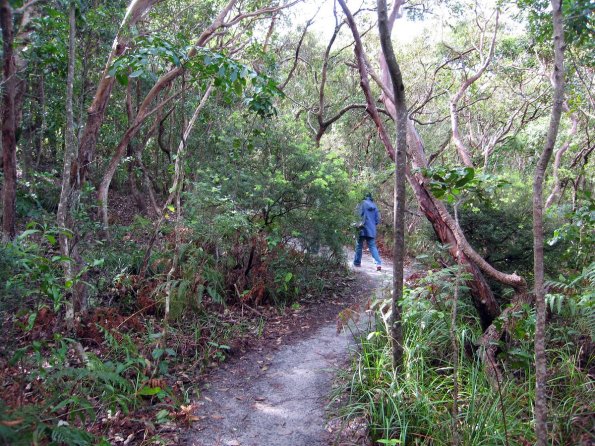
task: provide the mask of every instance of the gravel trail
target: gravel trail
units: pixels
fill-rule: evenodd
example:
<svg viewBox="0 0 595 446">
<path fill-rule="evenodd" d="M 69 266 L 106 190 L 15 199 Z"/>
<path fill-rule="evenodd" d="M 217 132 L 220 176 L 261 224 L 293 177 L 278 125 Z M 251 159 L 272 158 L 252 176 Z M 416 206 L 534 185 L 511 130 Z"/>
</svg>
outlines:
<svg viewBox="0 0 595 446">
<path fill-rule="evenodd" d="M 332 438 L 325 428 L 325 408 L 334 378 L 338 369 L 345 366 L 349 348 L 354 343 L 351 334 L 344 330 L 337 335 L 336 318 L 328 318 L 318 329 L 301 339 L 296 339 L 285 345 L 266 345 L 255 351 L 250 352 L 213 373 L 209 378 L 208 387 L 203 389 L 196 414 L 201 418 L 188 433 L 184 444 L 195 446 L 319 446 L 332 444 Z M 361 268 L 355 268 L 356 282 L 363 283 L 361 301 L 366 300 L 377 287 L 390 283 L 392 274 L 392 265 L 386 264 L 382 272 L 377 272 L 368 253 L 365 252 Z"/>
</svg>

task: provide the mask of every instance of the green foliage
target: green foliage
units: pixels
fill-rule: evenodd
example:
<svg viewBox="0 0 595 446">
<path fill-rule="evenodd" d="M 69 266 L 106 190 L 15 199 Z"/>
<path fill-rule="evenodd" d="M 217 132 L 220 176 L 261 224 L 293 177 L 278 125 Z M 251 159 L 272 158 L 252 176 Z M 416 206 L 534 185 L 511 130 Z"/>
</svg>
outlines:
<svg viewBox="0 0 595 446">
<path fill-rule="evenodd" d="M 344 243 L 343 230 L 347 228 L 356 202 L 343 161 L 336 155 L 314 148 L 303 127 L 285 120 L 255 122 L 252 128 L 244 129 L 241 116 L 234 115 L 226 127 L 215 137 L 216 151 L 221 157 L 209 166 L 213 171 L 205 169 L 198 174 L 202 185 L 197 194 L 219 196 L 228 203 L 229 210 L 228 215 L 243 216 L 253 224 L 273 234 L 282 242 L 290 238 L 298 239 L 302 247 L 329 246 L 336 253 Z M 209 192 L 209 185 L 214 189 Z"/>
<path fill-rule="evenodd" d="M 595 28 L 593 25 L 593 17 L 595 13 L 595 6 L 591 0 L 562 0 L 562 11 L 564 19 L 564 25 L 565 43 L 570 46 L 576 48 L 584 47 L 587 51 L 591 53 L 590 62 L 593 63 L 593 59 L 592 55 L 594 46 L 595 36 Z M 551 46 L 553 28 L 549 8 L 549 2 L 545 0 L 523 0 L 518 3 L 522 8 L 527 8 L 529 12 L 529 31 L 537 43 L 552 47 Z"/>
<path fill-rule="evenodd" d="M 426 168 L 422 170 L 423 176 L 430 178 L 429 187 L 433 194 L 437 198 L 444 198 L 451 202 L 462 192 L 462 190 L 471 186 L 475 176 L 475 170 L 470 167 L 460 167 L 452 169 L 448 169 L 444 167 Z"/>
<path fill-rule="evenodd" d="M 384 444 L 413 444 L 420 445 L 451 444 L 451 425 L 452 383 L 448 310 L 452 293 L 454 270 L 434 271 L 411 289 L 406 289 L 402 303 L 404 346 L 404 366 L 397 374 L 392 370 L 390 342 L 386 331 L 391 299 L 382 297 L 373 305 L 377 323 L 359 338 L 359 350 L 353 357 L 352 370 L 343 376 L 345 387 L 349 393 L 349 400 L 343 411 L 346 418 L 363 416 L 367 419 L 372 440 Z M 498 392 L 490 383 L 477 356 L 469 351 L 480 334 L 474 308 L 464 299 L 460 299 L 456 335 L 460 346 L 458 370 L 458 397 L 459 413 L 458 426 L 461 445 L 515 444 L 525 441 L 531 442 L 534 438 L 531 407 L 534 396 L 534 380 L 532 350 L 534 319 L 529 308 L 521 310 L 527 313 L 520 327 L 516 328 L 511 339 L 505 344 L 499 358 L 506 374 Z M 555 324 L 549 324 L 549 335 L 554 344 L 548 352 L 550 433 L 552 445 L 579 444 L 588 436 L 588 416 L 580 407 L 588 403 L 587 390 L 592 383 L 588 377 L 589 363 L 581 364 L 574 347 L 568 344 L 572 332 Z M 562 329 L 562 339 L 554 337 Z"/>
<path fill-rule="evenodd" d="M 56 184 L 54 173 L 32 172 L 30 178 L 20 183 L 17 192 L 17 215 L 28 220 L 32 220 L 43 221 L 43 219 L 52 218 L 54 213 L 57 211 L 60 192 L 58 183 Z"/>
<path fill-rule="evenodd" d="M 28 225 L 28 229 L 21 233 L 14 241 L 0 247 L 0 251 L 5 255 L 5 261 L 0 263 L 0 270 L 13 267 L 12 274 L 8 275 L 5 288 L 0 295 L 7 301 L 25 297 L 33 297 L 37 307 L 48 305 L 56 312 L 60 310 L 72 287 L 79 283 L 86 272 L 90 269 L 101 265 L 104 260 L 96 260 L 78 271 L 74 277 L 66 280 L 62 269 L 64 262 L 72 262 L 72 259 L 55 253 L 58 248 L 58 239 L 62 236 L 70 238 L 72 234 L 69 230 L 38 225 L 33 222 Z"/>
<path fill-rule="evenodd" d="M 39 403 L 14 410 L 9 413 L 0 409 L 0 439 L 15 444 L 26 444 L 49 440 L 70 446 L 91 445 L 101 440 L 80 427 L 89 425 L 96 420 L 98 411 L 109 410 L 112 414 L 120 411 L 127 413 L 142 403 L 142 397 L 147 393 L 143 384 L 148 379 L 144 373 L 147 364 L 145 359 L 135 351 L 116 341 L 105 332 L 108 340 L 117 351 L 124 354 L 121 359 L 105 361 L 87 351 L 85 362 L 79 366 L 73 365 L 69 353 L 76 341 L 56 334 L 52 340 L 36 341 L 24 348 L 16 351 L 10 361 L 11 366 L 17 365 L 30 371 L 24 377 L 23 386 L 27 385 L 35 389 L 42 388 L 44 397 Z"/>
<path fill-rule="evenodd" d="M 564 215 L 566 222 L 561 226 L 554 230 L 553 236 L 547 241 L 550 246 L 562 245 L 565 249 L 563 254 L 566 261 L 573 267 L 579 269 L 593 262 L 595 255 L 593 248 L 595 244 L 595 201 L 588 196 L 588 202 L 574 210 L 567 211 Z"/>
<path fill-rule="evenodd" d="M 470 243 L 488 262 L 501 271 L 516 272 L 526 277 L 532 277 L 533 266 L 532 251 L 532 202 L 531 189 L 524 180 L 511 175 L 500 177 L 495 177 L 487 183 L 485 188 L 478 194 L 470 194 L 461 207 L 459 213 L 460 225 Z M 545 270 L 549 273 L 560 267 L 559 258 L 562 246 L 548 246 L 545 250 Z M 553 229 L 554 223 L 551 218 L 545 220 L 545 228 L 546 234 L 550 234 Z M 495 290 L 499 290 L 499 285 L 494 283 Z"/>
<path fill-rule="evenodd" d="M 477 173 L 476 170 L 470 167 L 458 167 L 452 168 L 438 167 L 420 169 L 424 176 L 430 179 L 428 183 L 431 191 L 436 198 L 444 199 L 451 204 L 464 194 L 467 199 L 471 198 L 485 202 L 489 202 L 498 190 L 509 185 L 509 182 L 501 177 L 484 173 Z"/>
<path fill-rule="evenodd" d="M 561 275 L 559 276 L 558 280 L 550 280 L 546 282 L 546 286 L 549 291 L 546 297 L 546 301 L 550 309 L 553 313 L 568 319 L 573 320 L 576 325 L 581 331 L 586 333 L 595 343 L 595 261 L 582 270 L 577 276 L 568 279 Z"/>
<path fill-rule="evenodd" d="M 115 76 L 119 83 L 127 85 L 130 78 L 145 77 L 154 82 L 160 74 L 164 73 L 172 67 L 182 67 L 189 72 L 193 79 L 201 84 L 207 79 L 212 79 L 214 86 L 224 93 L 227 101 L 231 102 L 233 96 L 244 95 L 243 101 L 247 108 L 260 116 L 267 117 L 277 114 L 273 102 L 274 98 L 283 95 L 272 79 L 259 74 L 247 65 L 236 61 L 220 53 L 215 52 L 207 48 L 197 48 L 195 56 L 189 57 L 189 51 L 192 46 L 188 41 L 178 46 L 162 37 L 152 35 L 135 37 L 133 50 L 127 52 L 114 61 L 109 71 L 109 76 Z M 160 67 L 159 71 L 155 71 L 154 66 Z"/>
<path fill-rule="evenodd" d="M 138 36 L 134 38 L 132 50 L 117 58 L 113 63 L 108 74 L 115 77 L 118 82 L 123 85 L 127 85 L 130 78 L 136 78 L 142 76 L 156 82 L 158 76 L 169 66 L 179 67 L 187 57 L 185 56 L 188 50 L 188 45 L 180 47 L 161 37 L 151 35 L 149 36 Z M 154 66 L 160 67 L 160 72 L 154 72 Z"/>
</svg>

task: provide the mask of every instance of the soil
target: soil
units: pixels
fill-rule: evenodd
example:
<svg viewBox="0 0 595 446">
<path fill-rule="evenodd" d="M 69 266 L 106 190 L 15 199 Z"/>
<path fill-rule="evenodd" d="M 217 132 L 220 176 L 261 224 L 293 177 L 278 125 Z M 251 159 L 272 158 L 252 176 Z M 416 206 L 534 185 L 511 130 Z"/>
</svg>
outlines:
<svg viewBox="0 0 595 446">
<path fill-rule="evenodd" d="M 338 370 L 346 367 L 350 348 L 353 344 L 353 329 L 346 329 L 345 324 L 355 322 L 360 325 L 367 323 L 366 303 L 376 290 L 392 281 L 392 265 L 386 264 L 381 272 L 377 272 L 370 255 L 365 253 L 361 268 L 354 268 L 350 285 L 340 297 L 335 294 L 326 301 L 298 310 L 292 320 L 276 321 L 285 325 L 285 330 L 274 329 L 263 334 L 262 342 L 251 350 L 239 355 L 212 372 L 202 383 L 200 398 L 194 403 L 197 420 L 182 440 L 182 444 L 197 446 L 260 446 L 275 445 L 308 446 L 347 444 L 367 445 L 365 422 L 356 427 L 351 426 L 350 440 L 346 442 L 346 435 L 339 432 L 341 425 L 336 419 L 329 422 L 327 408 L 333 383 Z"/>
</svg>

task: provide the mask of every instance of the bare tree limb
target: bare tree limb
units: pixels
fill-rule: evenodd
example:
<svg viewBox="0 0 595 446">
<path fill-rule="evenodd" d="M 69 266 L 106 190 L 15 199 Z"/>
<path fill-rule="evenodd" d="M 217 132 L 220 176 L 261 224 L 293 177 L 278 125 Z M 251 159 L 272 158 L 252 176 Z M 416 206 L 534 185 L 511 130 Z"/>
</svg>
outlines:
<svg viewBox="0 0 595 446">
<path fill-rule="evenodd" d="M 451 117 L 451 123 L 453 139 L 460 158 L 464 165 L 469 167 L 473 167 L 473 163 L 470 152 L 463 142 L 459 132 L 459 119 L 457 107 L 459 102 L 469 87 L 480 78 L 490 63 L 493 56 L 498 28 L 499 12 L 497 9 L 496 14 L 494 32 L 492 38 L 488 55 L 484 59 L 482 54 L 483 48 L 483 39 L 484 33 L 481 34 L 481 42 L 478 51 L 483 62 L 477 72 L 464 81 L 456 94 L 451 97 L 449 106 Z M 478 22 L 478 27 L 481 27 Z"/>
<path fill-rule="evenodd" d="M 280 90 L 284 90 L 288 83 L 290 81 L 297 66 L 297 63 L 299 59 L 299 54 L 306 34 L 309 27 L 312 23 L 312 18 L 306 22 L 306 23 L 295 51 L 295 56 L 293 64 L 285 80 L 279 87 Z"/>
</svg>

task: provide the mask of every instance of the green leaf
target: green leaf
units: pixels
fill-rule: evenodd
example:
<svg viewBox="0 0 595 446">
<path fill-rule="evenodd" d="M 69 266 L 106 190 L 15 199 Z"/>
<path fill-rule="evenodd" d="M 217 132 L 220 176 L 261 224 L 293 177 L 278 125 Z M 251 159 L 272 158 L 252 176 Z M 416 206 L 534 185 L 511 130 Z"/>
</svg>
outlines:
<svg viewBox="0 0 595 446">
<path fill-rule="evenodd" d="M 54 236 L 50 234 L 44 234 L 44 236 L 49 243 L 53 246 L 55 246 L 57 241 L 55 236 Z"/>
<path fill-rule="evenodd" d="M 157 394 L 162 391 L 161 387 L 142 387 L 137 393 L 137 395 L 146 396 L 152 396 Z"/>
<path fill-rule="evenodd" d="M 170 356 L 174 357 L 176 356 L 176 352 L 172 349 L 171 348 L 167 348 L 166 350 L 165 348 L 165 351 L 169 357 Z"/>
<path fill-rule="evenodd" d="M 37 311 L 33 313 L 28 316 L 26 331 L 31 331 L 33 328 L 38 315 Z"/>
<path fill-rule="evenodd" d="M 10 358 L 9 363 L 10 366 L 14 366 L 17 363 L 24 357 L 26 352 L 27 352 L 27 348 L 21 348 L 16 350 L 12 357 Z"/>
<path fill-rule="evenodd" d="M 165 350 L 160 348 L 153 349 L 152 356 L 154 360 L 158 360 L 164 354 Z"/>
<path fill-rule="evenodd" d="M 137 70 L 131 73 L 128 77 L 131 78 L 135 78 L 141 76 L 144 72 L 144 70 L 142 69 L 137 69 Z"/>
<path fill-rule="evenodd" d="M 38 233 L 41 231 L 34 229 L 29 229 L 25 231 L 18 236 L 17 239 L 20 240 L 24 239 L 36 233 Z"/>
<path fill-rule="evenodd" d="M 128 84 L 128 77 L 125 73 L 119 72 L 118 71 L 115 75 L 117 81 L 123 86 L 127 86 Z"/>
</svg>

